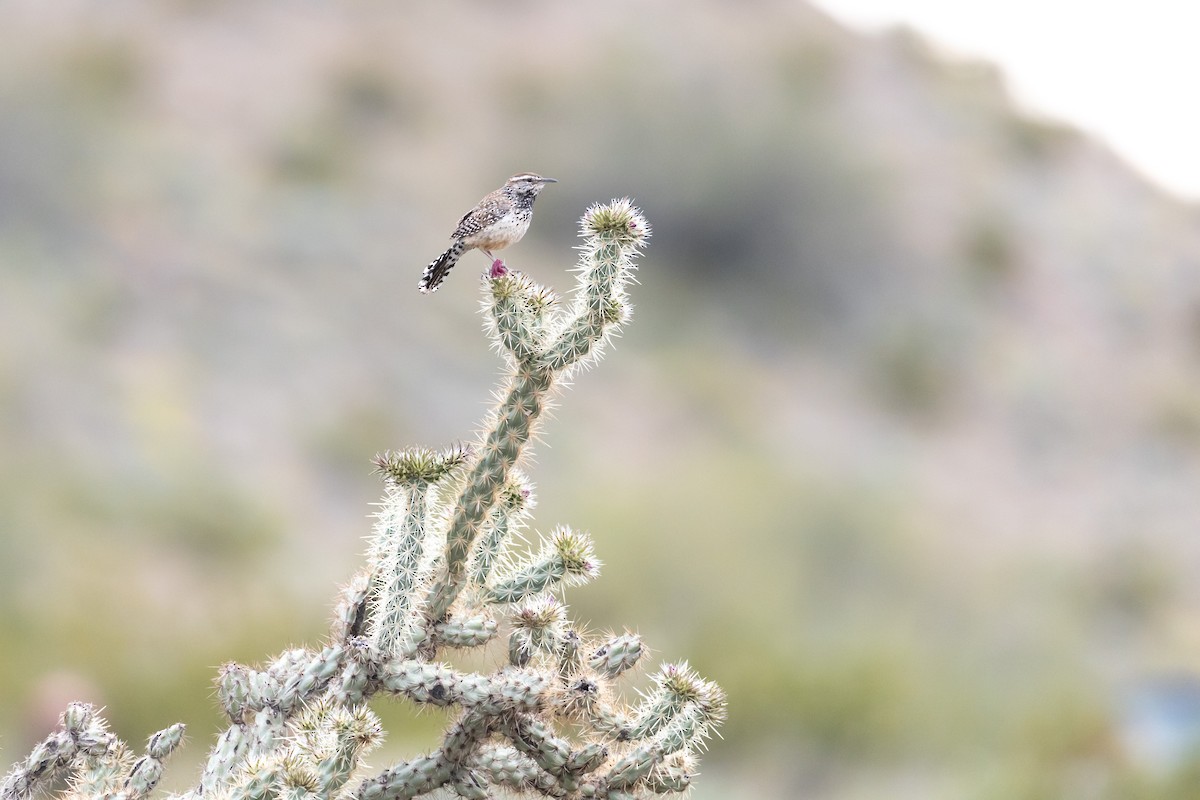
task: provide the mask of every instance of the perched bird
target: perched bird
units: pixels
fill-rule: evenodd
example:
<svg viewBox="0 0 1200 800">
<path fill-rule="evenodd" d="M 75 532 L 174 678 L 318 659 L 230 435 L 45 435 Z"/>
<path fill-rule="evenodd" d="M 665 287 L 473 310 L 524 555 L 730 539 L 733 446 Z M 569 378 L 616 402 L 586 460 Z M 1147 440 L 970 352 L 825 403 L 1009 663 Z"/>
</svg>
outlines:
<svg viewBox="0 0 1200 800">
<path fill-rule="evenodd" d="M 472 249 L 479 249 L 490 258 L 495 259 L 492 251 L 502 249 L 518 242 L 529 228 L 534 201 L 547 183 L 556 183 L 556 179 L 546 178 L 533 173 L 520 173 L 510 177 L 503 186 L 485 197 L 472 209 L 464 215 L 451 235 L 452 245 L 425 268 L 418 286 L 422 293 L 435 292 L 463 254 Z"/>
</svg>

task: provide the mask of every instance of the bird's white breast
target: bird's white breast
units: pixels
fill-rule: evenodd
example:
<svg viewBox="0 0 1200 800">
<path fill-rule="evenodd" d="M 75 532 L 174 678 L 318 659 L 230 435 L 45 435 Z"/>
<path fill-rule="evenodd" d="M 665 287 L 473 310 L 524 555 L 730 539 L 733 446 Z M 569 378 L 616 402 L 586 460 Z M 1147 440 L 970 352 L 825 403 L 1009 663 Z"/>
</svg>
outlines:
<svg viewBox="0 0 1200 800">
<path fill-rule="evenodd" d="M 509 214 L 468 239 L 467 243 L 474 247 L 486 250 L 495 250 L 504 248 L 517 242 L 523 237 L 530 225 L 530 215 L 523 215 Z"/>
</svg>

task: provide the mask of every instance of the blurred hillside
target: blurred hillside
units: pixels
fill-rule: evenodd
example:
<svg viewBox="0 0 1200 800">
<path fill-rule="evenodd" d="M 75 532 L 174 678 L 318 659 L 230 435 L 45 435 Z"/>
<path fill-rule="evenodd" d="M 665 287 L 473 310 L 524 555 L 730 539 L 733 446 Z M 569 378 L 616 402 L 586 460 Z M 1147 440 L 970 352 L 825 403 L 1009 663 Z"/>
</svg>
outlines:
<svg viewBox="0 0 1200 800">
<path fill-rule="evenodd" d="M 470 253 L 435 297 L 419 296 L 415 283 L 462 213 L 514 171 L 534 170 L 561 180 L 542 196 L 530 235 L 505 260 L 541 281 L 567 289 L 577 218 L 589 203 L 631 194 L 654 225 L 633 323 L 613 355 L 566 396 L 530 471 L 539 488 L 538 529 L 564 521 L 592 531 L 606 566 L 602 579 L 567 598 L 596 628 L 637 626 L 665 660 L 683 657 L 731 691 L 731 720 L 708 760 L 695 797 L 1184 798 L 1200 793 L 1200 763 L 1186 746 L 1166 760 L 1130 741 L 1127 701 L 1166 674 L 1185 683 L 1200 670 L 1200 493 L 1200 212 L 1155 191 L 1105 149 L 1068 127 L 1018 114 L 991 66 L 944 60 L 908 31 L 864 39 L 798 2 L 410 3 L 10 1 L 0 28 L 0 651 L 0 762 L 16 759 L 76 695 L 104 704 L 123 737 L 135 739 L 182 719 L 193 741 L 168 775 L 185 782 L 217 724 L 209 683 L 222 660 L 258 661 L 322 634 L 335 587 L 353 572 L 379 489 L 369 458 L 384 448 L 469 438 L 498 373 L 475 316 L 484 258 Z M 427 746 L 430 722 L 393 709 L 388 742 L 403 753 Z"/>
</svg>

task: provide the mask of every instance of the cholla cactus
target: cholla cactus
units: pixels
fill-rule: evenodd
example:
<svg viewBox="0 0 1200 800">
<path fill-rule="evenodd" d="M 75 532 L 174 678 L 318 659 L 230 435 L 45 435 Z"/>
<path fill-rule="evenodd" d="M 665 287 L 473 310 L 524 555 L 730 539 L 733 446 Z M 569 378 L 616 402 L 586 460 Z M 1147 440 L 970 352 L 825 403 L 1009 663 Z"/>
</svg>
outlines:
<svg viewBox="0 0 1200 800">
<path fill-rule="evenodd" d="M 381 454 L 375 462 L 388 487 L 369 548 L 367 567 L 342 589 L 328 647 L 287 651 L 263 669 L 227 664 L 220 670 L 217 694 L 231 725 L 216 740 L 197 785 L 178 800 L 302 800 L 337 797 L 359 800 L 400 800 L 448 791 L 463 798 L 490 798 L 493 789 L 563 798 L 621 799 L 685 791 L 695 771 L 695 755 L 725 716 L 725 695 L 682 663 L 664 665 L 636 707 L 622 706 L 615 685 L 645 654 L 641 639 L 632 634 L 589 639 L 571 624 L 557 590 L 595 578 L 600 567 L 589 536 L 567 527 L 555 527 L 535 554 L 519 560 L 510 550 L 533 505 L 531 484 L 517 468 L 550 395 L 576 369 L 596 359 L 610 336 L 630 316 L 625 289 L 650 229 L 626 199 L 591 208 L 584 217 L 578 287 L 569 304 L 496 261 L 486 281 L 488 331 L 510 366 L 507 384 L 478 444 L 436 452 L 421 448 Z M 146 754 L 136 760 L 89 706 L 74 703 L 63 715 L 62 726 L 6 775 L 1 800 L 21 800 L 67 775 L 70 797 L 136 800 L 152 791 L 162 773 L 162 760 L 180 743 L 182 725 L 152 736 Z M 378 691 L 407 698 L 418 705 L 455 706 L 460 712 L 436 749 L 368 776 L 357 775 L 362 756 L 382 740 L 380 724 L 365 702 Z M 503 662 L 491 675 L 460 672 L 437 660 L 443 650 L 484 646 L 506 636 L 507 647 L 494 649 Z"/>
</svg>

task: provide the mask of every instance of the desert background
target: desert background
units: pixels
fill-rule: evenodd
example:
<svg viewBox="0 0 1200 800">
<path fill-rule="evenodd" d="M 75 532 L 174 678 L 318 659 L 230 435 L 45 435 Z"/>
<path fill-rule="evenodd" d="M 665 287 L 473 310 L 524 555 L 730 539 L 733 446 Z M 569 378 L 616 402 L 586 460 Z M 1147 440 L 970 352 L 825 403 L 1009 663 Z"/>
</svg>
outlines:
<svg viewBox="0 0 1200 800">
<path fill-rule="evenodd" d="M 693 798 L 1175 799 L 1200 797 L 1200 210 L 1154 186 L 1105 146 L 1070 126 L 1017 109 L 996 66 L 943 54 L 910 29 L 856 33 L 800 0 L 393 3 L 11 1 L 0 4 L 0 664 L 0 765 L 20 759 L 73 698 L 102 704 L 119 735 L 135 743 L 177 720 L 189 724 L 189 744 L 168 764 L 167 787 L 187 787 L 220 724 L 211 681 L 223 661 L 259 662 L 325 635 L 336 589 L 356 570 L 381 486 L 370 457 L 387 448 L 445 445 L 472 437 L 500 372 L 477 315 L 485 257 L 469 253 L 436 296 L 418 295 L 415 282 L 464 211 L 513 172 L 531 170 L 560 179 L 539 198 L 530 235 L 503 256 L 510 266 L 563 291 L 570 287 L 578 218 L 590 203 L 631 195 L 655 229 L 632 295 L 636 315 L 613 350 L 564 395 L 528 470 L 537 488 L 536 530 L 566 523 L 591 531 L 605 566 L 600 580 L 567 593 L 573 615 L 599 629 L 637 629 L 655 650 L 649 665 L 682 658 L 729 691 L 731 717 L 705 759 Z M 433 747 L 444 719 L 377 702 L 389 733 L 375 766 Z"/>
</svg>

